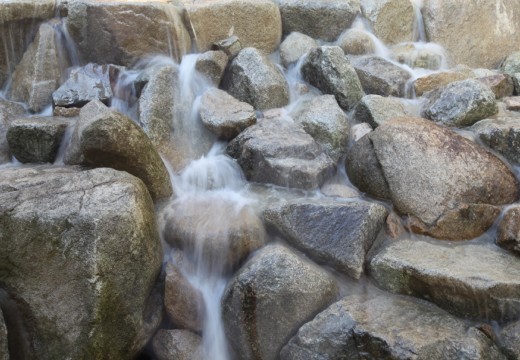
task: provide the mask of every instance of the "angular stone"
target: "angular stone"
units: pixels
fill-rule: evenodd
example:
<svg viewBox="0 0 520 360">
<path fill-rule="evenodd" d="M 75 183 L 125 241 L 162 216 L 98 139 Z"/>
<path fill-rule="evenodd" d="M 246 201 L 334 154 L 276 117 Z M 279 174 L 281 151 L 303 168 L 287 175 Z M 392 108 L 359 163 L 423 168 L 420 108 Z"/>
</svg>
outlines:
<svg viewBox="0 0 520 360">
<path fill-rule="evenodd" d="M 173 359 L 178 360 L 203 360 L 202 343 L 201 337 L 189 331 L 183 330 L 170 330 L 162 329 L 154 336 L 152 344 L 154 352 L 158 360 L 169 360 Z"/>
<path fill-rule="evenodd" d="M 495 344 L 485 334 L 475 327 L 468 326 L 465 322 L 440 310 L 434 306 L 405 297 L 390 296 L 386 294 L 377 296 L 357 295 L 349 296 L 334 304 L 318 315 L 310 322 L 304 325 L 281 351 L 281 358 L 289 360 L 305 359 L 314 360 L 359 359 L 363 358 L 378 359 L 429 359 L 434 360 L 483 359 L 506 359 Z"/>
<path fill-rule="evenodd" d="M 213 84 L 217 86 L 219 85 L 223 76 L 226 67 L 228 63 L 228 55 L 223 51 L 220 50 L 216 51 L 208 51 L 199 55 L 197 59 L 195 67 L 197 71 L 207 77 L 211 82 Z"/>
<path fill-rule="evenodd" d="M 405 97 L 405 88 L 407 81 L 411 78 L 411 74 L 406 70 L 378 56 L 363 56 L 352 58 L 351 63 L 359 77 L 363 90 L 368 94 L 373 94 L 385 96 Z"/>
<path fill-rule="evenodd" d="M 54 107 L 53 112 L 53 116 L 62 117 L 75 117 L 79 116 L 80 112 L 80 108 L 72 108 L 58 107 Z"/>
<path fill-rule="evenodd" d="M 273 52 L 280 43 L 282 32 L 282 26 L 279 9 L 273 1 L 267 0 L 206 0 L 194 2 L 190 0 L 182 0 L 191 28 L 192 35 L 199 53 L 209 50 L 213 43 L 233 35 L 238 37 L 243 47 L 254 47 L 266 54 Z"/>
<path fill-rule="evenodd" d="M 260 250 L 234 277 L 229 283 L 224 293 L 222 303 L 224 327 L 232 350 L 243 359 L 258 359 L 273 360 L 277 358 L 280 350 L 294 332 L 311 317 L 328 305 L 336 298 L 338 290 L 337 284 L 329 274 L 319 267 L 306 261 L 288 249 L 279 245 L 270 245 Z"/>
<path fill-rule="evenodd" d="M 345 58 L 342 49 L 336 46 L 323 46 L 318 48 L 311 50 L 302 66 L 301 72 L 305 80 L 322 91 L 323 93 L 334 95 L 339 105 L 346 110 L 352 109 L 364 94 L 359 78 L 354 69 Z"/>
<path fill-rule="evenodd" d="M 192 286 L 181 271 L 175 265 L 168 263 L 166 270 L 164 304 L 166 312 L 171 321 L 178 327 L 196 332 L 201 332 L 204 319 L 204 301 L 201 293 Z"/>
<path fill-rule="evenodd" d="M 264 213 L 264 218 L 270 226 L 272 226 L 280 232 L 287 241 L 305 253 L 314 260 L 327 265 L 358 280 L 363 272 L 366 253 L 370 248 L 383 225 L 388 212 L 382 205 L 364 202 L 336 202 L 328 200 L 316 201 L 299 201 L 289 201 L 289 203 L 269 208 Z"/>
<path fill-rule="evenodd" d="M 444 71 L 427 75 L 420 77 L 414 81 L 414 88 L 416 96 L 421 96 L 425 93 L 445 86 L 453 82 L 465 80 L 469 78 L 469 74 L 461 72 L 451 71 Z"/>
<path fill-rule="evenodd" d="M 287 82 L 281 72 L 274 64 L 274 63 L 256 49 L 252 48 L 245 48 L 234 58 L 227 70 L 222 81 L 222 88 L 239 100 L 253 105 L 255 109 L 264 110 L 286 106 L 289 101 L 289 91 Z"/>
<path fill-rule="evenodd" d="M 378 95 L 365 95 L 354 109 L 354 116 L 355 120 L 362 123 L 365 122 L 370 124 L 374 129 L 385 122 L 394 118 L 413 115 L 412 113 L 401 99 L 392 97 L 385 97 Z"/>
<path fill-rule="evenodd" d="M 500 246 L 504 248 L 517 254 L 520 254 L 520 207 L 517 206 L 513 206 L 506 209 L 500 222 L 498 226 L 496 243 Z"/>
<path fill-rule="evenodd" d="M 214 42 L 211 47 L 211 50 L 222 51 L 228 56 L 228 60 L 232 60 L 243 48 L 241 43 L 239 39 L 236 35 L 232 35 L 227 38 Z"/>
<path fill-rule="evenodd" d="M 493 119 L 488 119 L 482 120 L 474 124 L 471 129 L 479 138 L 483 143 L 503 156 L 514 165 L 520 165 L 520 117 L 504 116 L 499 116 Z"/>
<path fill-rule="evenodd" d="M 113 96 L 112 88 L 111 84 L 115 82 L 119 73 L 123 69 L 112 65 L 99 65 L 91 63 L 81 68 L 72 70 L 67 81 L 58 88 L 52 95 L 53 105 L 60 107 L 81 107 L 93 100 L 99 100 L 108 106 Z"/>
<path fill-rule="evenodd" d="M 515 359 L 520 358 L 520 321 L 516 321 L 504 327 L 500 332 L 499 339 L 499 343 L 502 350 L 510 359 Z"/>
<path fill-rule="evenodd" d="M 341 47 L 345 54 L 354 55 L 366 55 L 374 53 L 376 48 L 375 44 L 371 36 L 365 31 L 352 28 L 353 29 L 348 29 L 339 37 L 337 41 L 337 45 Z"/>
<path fill-rule="evenodd" d="M 12 87 L 9 95 L 12 100 L 26 102 L 30 110 L 34 112 L 39 112 L 52 103 L 52 93 L 58 88 L 61 76 L 60 61 L 59 55 L 60 51 L 56 42 L 55 33 L 52 25 L 48 23 L 44 23 L 40 27 L 34 40 L 25 53 L 20 63 L 16 66 L 12 81 Z"/>
<path fill-rule="evenodd" d="M 33 117 L 31 118 L 18 119 L 11 122 L 6 135 L 10 150 L 17 160 L 23 163 L 53 163 L 56 156 L 66 130 L 71 123 L 69 119 L 53 117 Z"/>
<path fill-rule="evenodd" d="M 263 223 L 251 207 L 241 205 L 229 199 L 224 199 L 215 195 L 216 197 L 206 196 L 206 198 L 198 197 L 189 197 L 175 201 L 165 209 L 164 218 L 168 220 L 163 232 L 164 239 L 170 244 L 195 256 L 202 257 L 209 264 L 223 264 L 223 268 L 219 271 L 229 271 L 238 265 L 252 252 L 262 247 L 265 243 L 265 237 Z"/>
<path fill-rule="evenodd" d="M 412 1 L 408 0 L 363 0 L 361 3 L 361 10 L 364 16 L 368 21 L 375 35 L 385 44 L 395 44 L 406 41 L 415 41 L 414 25 L 415 15 Z"/>
<path fill-rule="evenodd" d="M 227 140 L 231 140 L 248 127 L 256 123 L 256 114 L 254 109 L 251 105 L 239 101 L 224 91 L 214 88 L 206 91 L 201 98 L 200 109 L 200 115 L 202 123 L 211 131 L 220 138 Z"/>
<path fill-rule="evenodd" d="M 11 161 L 11 154 L 7 140 L 6 134 L 11 121 L 18 117 L 25 112 L 25 108 L 21 104 L 14 102 L 8 101 L 0 98 L 0 164 L 6 163 Z"/>
<path fill-rule="evenodd" d="M 492 90 L 495 95 L 496 99 L 498 99 L 509 96 L 512 96 L 514 91 L 514 84 L 512 79 L 510 76 L 501 74 L 494 75 L 483 77 L 476 79 L 478 80 L 487 86 Z"/>
<path fill-rule="evenodd" d="M 446 310 L 460 317 L 490 320 L 500 322 L 516 319 L 520 316 L 520 265 L 516 257 L 508 254 L 491 245 L 469 245 L 449 246 L 417 240 L 407 239 L 391 243 L 372 258 L 368 266 L 369 273 L 379 286 L 391 292 L 410 295 L 429 300 Z"/>
<path fill-rule="evenodd" d="M 513 51 L 518 51 L 518 42 L 516 37 L 520 30 L 520 14 L 517 10 L 520 5 L 520 0 L 503 0 L 499 2 L 495 0 L 484 0 L 477 3 L 470 0 L 446 0 L 442 1 L 426 0 L 423 4 L 422 11 L 425 30 L 429 40 L 440 45 L 445 49 L 452 64 L 465 64 L 471 67 L 496 68 L 503 59 Z"/>
<path fill-rule="evenodd" d="M 433 70 L 438 70 L 443 66 L 444 58 L 444 50 L 439 45 L 428 43 L 425 44 L 421 43 L 403 43 L 393 46 L 391 49 L 391 57 L 396 61 L 400 63 L 405 64 L 413 68 L 421 68 Z"/>
<path fill-rule="evenodd" d="M 49 168 L 2 169 L 0 180 L 0 262 L 2 266 L 0 280 L 18 300 L 21 321 L 32 330 L 27 335 L 29 358 L 46 359 L 104 357 L 122 359 L 132 359 L 140 352 L 156 329 L 162 319 L 162 306 L 155 307 L 152 291 L 162 264 L 162 250 L 155 223 L 154 207 L 144 184 L 134 176 L 110 169 Z"/>
<path fill-rule="evenodd" d="M 500 70 L 507 74 L 512 75 L 516 73 L 520 73 L 520 51 L 518 51 L 510 54 L 506 57 L 500 65 Z"/>
<path fill-rule="evenodd" d="M 349 198 L 356 198 L 360 196 L 360 194 L 353 187 L 345 185 L 346 184 L 330 182 L 323 185 L 320 190 L 325 195 L 330 197 Z"/>
<path fill-rule="evenodd" d="M 520 111 L 520 96 L 514 96 L 516 97 L 511 97 L 505 98 L 503 99 L 506 105 L 507 110 L 514 111 Z"/>
<path fill-rule="evenodd" d="M 191 50 L 191 38 L 182 21 L 182 10 L 177 6 L 165 0 L 142 1 L 134 0 L 119 0 L 109 1 L 87 0 L 77 0 L 68 3 L 67 27 L 83 58 L 87 62 L 93 62 L 103 64 L 112 64 L 129 66 L 144 56 L 150 54 L 162 54 L 169 55 L 179 61 L 183 55 Z"/>
<path fill-rule="evenodd" d="M 317 42 L 313 38 L 301 33 L 297 32 L 292 32 L 283 41 L 280 46 L 280 56 L 282 64 L 287 68 L 290 65 L 297 63 L 300 58 L 311 50 L 318 47 Z"/>
<path fill-rule="evenodd" d="M 323 0 L 319 1 L 307 0 L 276 0 L 279 5 L 282 18 L 283 29 L 283 33 L 287 35 L 292 32 L 299 32 L 307 35 L 313 38 L 328 41 L 334 41 L 345 29 L 349 28 L 358 14 L 360 9 L 359 0 Z"/>
<path fill-rule="evenodd" d="M 412 118 L 398 118 L 385 123 L 354 144 L 347 157 L 346 165 L 350 180 L 361 190 L 375 196 L 391 200 L 397 212 L 410 218 L 410 226 L 413 231 L 444 239 L 458 240 L 472 238 L 481 234 L 491 226 L 500 211 L 497 206 L 514 202 L 518 197 L 517 181 L 514 175 L 503 162 L 480 146 L 448 129 L 437 125 L 427 120 Z"/>
<path fill-rule="evenodd" d="M 303 110 L 294 116 L 296 122 L 300 124 L 306 132 L 312 136 L 317 143 L 321 145 L 334 162 L 338 162 L 346 153 L 350 132 L 350 125 L 344 112 L 339 106 L 334 96 L 330 95 L 324 95 L 312 99 L 304 108 Z"/>
<path fill-rule="evenodd" d="M 520 72 L 519 72 L 512 75 L 511 75 L 512 77 L 515 89 L 514 95 L 520 95 Z"/>
<path fill-rule="evenodd" d="M 424 117 L 448 126 L 470 126 L 479 121 L 497 113 L 498 109 L 494 93 L 488 87 L 477 80 L 470 79 L 451 83 L 446 86 L 433 91 L 425 95 L 426 101 L 423 105 L 422 110 Z"/>
<path fill-rule="evenodd" d="M 299 126 L 281 118 L 265 119 L 245 130 L 228 144 L 227 153 L 238 161 L 247 178 L 251 181 L 305 189 L 313 189 L 323 184 L 334 168 L 334 163 L 324 152 L 318 143 Z"/>
</svg>

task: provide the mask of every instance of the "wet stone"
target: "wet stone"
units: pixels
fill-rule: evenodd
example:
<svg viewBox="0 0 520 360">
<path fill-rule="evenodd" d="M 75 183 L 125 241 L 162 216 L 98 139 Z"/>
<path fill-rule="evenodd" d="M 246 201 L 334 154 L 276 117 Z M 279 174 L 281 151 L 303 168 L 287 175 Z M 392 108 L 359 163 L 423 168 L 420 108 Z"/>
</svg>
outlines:
<svg viewBox="0 0 520 360">
<path fill-rule="evenodd" d="M 8 338 L 7 337 L 8 335 L 6 325 L 5 323 L 3 313 L 1 308 L 0 310 L 0 360 L 9 360 Z"/>
<path fill-rule="evenodd" d="M 228 62 L 228 55 L 223 51 L 220 50 L 216 51 L 208 51 L 199 55 L 197 59 L 195 67 L 197 71 L 207 77 L 214 85 L 218 86 L 220 83 L 226 67 Z"/>
<path fill-rule="evenodd" d="M 371 36 L 366 32 L 361 30 L 355 29 L 347 29 L 338 39 L 335 43 L 342 48 L 345 54 L 352 55 L 367 55 L 375 52 L 375 44 Z"/>
<path fill-rule="evenodd" d="M 498 245 L 508 250 L 520 255 L 520 206 L 513 206 L 506 209 L 500 222 L 498 225 L 497 237 L 496 241 Z"/>
<path fill-rule="evenodd" d="M 160 329 L 153 338 L 152 345 L 154 353 L 158 360 L 169 360 L 173 359 L 178 360 L 203 360 L 202 340 L 200 336 L 186 330 L 172 330 Z"/>
<path fill-rule="evenodd" d="M 500 66 L 500 70 L 507 74 L 511 75 L 516 73 L 520 73 L 520 51 L 519 51 L 511 53 L 507 56 L 501 64 Z"/>
<path fill-rule="evenodd" d="M 0 98 L 0 164 L 6 163 L 11 160 L 11 154 L 6 136 L 8 128 L 10 124 L 14 119 L 19 117 L 25 112 L 25 108 L 22 104 L 6 100 Z"/>
<path fill-rule="evenodd" d="M 391 57 L 396 61 L 400 63 L 405 64 L 413 68 L 421 68 L 433 70 L 438 70 L 442 66 L 443 60 L 443 52 L 442 47 L 428 44 L 428 46 L 422 45 L 417 45 L 413 43 L 403 43 L 393 46 L 391 49 Z"/>
<path fill-rule="evenodd" d="M 497 116 L 499 117 L 482 120 L 473 125 L 471 129 L 479 138 L 483 143 L 503 156 L 514 165 L 520 164 L 520 117 L 506 116 Z"/>
<path fill-rule="evenodd" d="M 386 44 L 394 44 L 414 40 L 414 24 L 415 16 L 412 2 L 407 0 L 365 0 L 360 2 L 362 13 L 367 20 L 374 33 L 380 40 Z"/>
<path fill-rule="evenodd" d="M 59 107 L 55 107 L 53 110 L 53 114 L 54 116 L 63 117 L 78 117 L 81 109 L 79 108 L 73 108 Z"/>
<path fill-rule="evenodd" d="M 280 46 L 280 56 L 282 64 L 287 68 L 288 66 L 296 63 L 301 57 L 307 53 L 312 49 L 318 47 L 317 42 L 313 38 L 301 33 L 297 32 L 292 32 L 283 41 Z"/>
<path fill-rule="evenodd" d="M 354 116 L 355 120 L 362 123 L 365 122 L 370 124 L 374 129 L 385 122 L 394 118 L 412 115 L 411 112 L 400 98 L 390 97 L 385 97 L 378 95 L 365 95 L 354 109 Z"/>
<path fill-rule="evenodd" d="M 517 96 L 513 97 L 508 97 L 503 99 L 506 105 L 507 110 L 514 111 L 520 111 L 520 96 Z"/>
<path fill-rule="evenodd" d="M 211 47 L 213 51 L 214 50 L 222 51 L 227 55 L 229 59 L 233 59 L 243 48 L 238 37 L 233 35 L 225 39 L 214 42 Z"/>
<path fill-rule="evenodd" d="M 499 344 L 503 352 L 507 355 L 509 359 L 520 359 L 520 321 L 516 321 L 518 322 L 513 322 L 504 327 L 500 332 L 499 337 Z"/>
<path fill-rule="evenodd" d="M 478 78 L 478 80 L 487 86 L 492 90 L 495 95 L 496 99 L 498 99 L 513 95 L 514 91 L 514 83 L 512 79 L 509 75 L 505 74 L 495 74 L 497 75 L 492 75 Z"/>
<path fill-rule="evenodd" d="M 426 93 L 433 90 L 440 88 L 449 84 L 453 82 L 468 79 L 469 75 L 462 72 L 450 71 L 444 71 L 422 76 L 415 80 L 413 84 L 415 93 L 417 96 L 421 96 Z"/>
</svg>

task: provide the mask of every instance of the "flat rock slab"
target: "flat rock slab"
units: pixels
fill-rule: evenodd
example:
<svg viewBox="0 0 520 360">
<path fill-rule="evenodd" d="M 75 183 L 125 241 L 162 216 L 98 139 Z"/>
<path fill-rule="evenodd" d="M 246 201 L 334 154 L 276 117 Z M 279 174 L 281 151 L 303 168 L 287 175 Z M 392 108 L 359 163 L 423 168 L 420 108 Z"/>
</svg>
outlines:
<svg viewBox="0 0 520 360">
<path fill-rule="evenodd" d="M 392 243 L 374 256 L 369 263 L 368 270 L 370 275 L 380 287 L 395 293 L 407 294 L 432 301 L 442 308 L 458 316 L 505 322 L 520 317 L 520 263 L 516 257 L 490 245 L 461 245 L 452 247 L 416 240 L 403 240 Z"/>
<path fill-rule="evenodd" d="M 388 213 L 382 205 L 365 202 L 337 202 L 328 200 L 318 201 L 308 201 L 296 200 L 282 205 L 268 208 L 264 213 L 265 220 L 278 231 L 294 246 L 298 248 L 314 260 L 328 265 L 358 280 L 363 272 L 366 253 L 370 248 L 382 227 Z"/>
</svg>

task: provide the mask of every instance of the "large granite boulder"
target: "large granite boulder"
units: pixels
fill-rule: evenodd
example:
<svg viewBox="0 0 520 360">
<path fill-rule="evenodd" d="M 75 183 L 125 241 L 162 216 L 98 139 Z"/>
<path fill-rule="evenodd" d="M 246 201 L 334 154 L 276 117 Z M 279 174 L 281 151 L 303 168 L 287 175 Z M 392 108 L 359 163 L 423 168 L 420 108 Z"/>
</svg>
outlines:
<svg viewBox="0 0 520 360">
<path fill-rule="evenodd" d="M 362 138 L 350 149 L 346 162 L 347 169 L 350 179 L 362 191 L 374 196 L 391 200 L 398 212 L 409 217 L 409 226 L 414 231 L 439 238 L 456 240 L 472 238 L 482 234 L 494 221 L 500 210 L 498 206 L 516 201 L 518 197 L 518 185 L 515 176 L 503 162 L 480 146 L 446 128 L 435 124 L 427 120 L 415 118 L 398 118 L 385 123 L 372 132 Z"/>
<path fill-rule="evenodd" d="M 361 9 L 364 16 L 368 20 L 373 32 L 380 40 L 386 44 L 395 44 L 407 41 L 412 41 L 417 40 L 414 30 L 415 15 L 413 1 L 407 0 L 363 0 L 361 3 Z"/>
<path fill-rule="evenodd" d="M 44 23 L 40 27 L 34 40 L 28 48 L 20 62 L 16 67 L 12 80 L 12 87 L 9 94 L 11 100 L 26 102 L 30 110 L 34 112 L 40 112 L 52 103 L 52 93 L 57 89 L 60 84 L 61 73 L 60 62 L 60 53 L 64 49 L 59 49 L 59 45 L 56 41 L 55 32 L 51 23 Z"/>
<path fill-rule="evenodd" d="M 41 22 L 54 17 L 55 13 L 55 0 L 42 0 L 38 1 L 18 0 L 2 1 L 2 10 L 0 14 L 0 45 L 0 88 L 13 72 L 15 67 L 21 60 L 25 51 L 34 38 L 35 35 Z"/>
<path fill-rule="evenodd" d="M 496 68 L 505 57 L 514 51 L 518 51 L 519 47 L 518 36 L 520 32 L 520 14 L 517 10 L 520 5 L 520 0 L 485 0 L 477 2 L 469 0 L 424 0 L 422 11 L 426 33 L 429 41 L 437 43 L 446 49 L 451 64 L 465 64 L 475 68 L 479 67 L 488 68 Z"/>
<path fill-rule="evenodd" d="M 323 0 L 319 1 L 309 0 L 275 0 L 279 5 L 282 18 L 283 30 L 284 35 L 293 32 L 299 32 L 307 35 L 315 39 L 320 39 L 326 41 L 333 41 L 346 29 L 350 27 L 360 10 L 360 0 Z"/>
<path fill-rule="evenodd" d="M 517 258 L 492 245 L 480 244 L 464 244 L 452 246 L 413 239 L 407 239 L 391 243 L 380 251 L 369 261 L 368 271 L 379 287 L 392 292 L 410 295 L 429 300 L 448 311 L 460 317 L 490 320 L 501 322 L 506 322 L 520 317 L 520 265 Z"/>
<path fill-rule="evenodd" d="M 277 185 L 307 189 L 312 189 L 321 186 L 334 169 L 334 163 L 317 142 L 299 126 L 288 120 L 280 118 L 264 119 L 239 134 L 227 147 L 227 153 L 238 161 L 248 180 L 255 182 L 268 183 Z"/>
<path fill-rule="evenodd" d="M 515 165 L 520 165 L 520 117 L 508 116 L 496 116 L 498 117 L 482 120 L 474 124 L 471 129 L 483 143 L 506 158 L 510 162 Z"/>
<path fill-rule="evenodd" d="M 162 253 L 159 235 L 156 228 L 153 203 L 144 184 L 137 178 L 126 173 L 108 169 L 81 170 L 77 168 L 40 168 L 3 170 L 0 177 L 0 281 L 16 301 L 20 315 L 16 320 L 31 330 L 25 334 L 28 358 L 48 359 L 71 358 L 106 358 L 133 359 L 146 344 L 161 321 L 162 307 L 156 306 L 153 288 L 162 266 Z"/>
<path fill-rule="evenodd" d="M 282 32 L 282 25 L 279 9 L 273 1 L 267 0 L 206 0 L 200 1 L 182 0 L 195 44 L 199 52 L 210 50 L 212 44 L 231 35 L 237 35 L 243 47 L 254 47 L 267 54 L 273 52 L 280 43 Z"/>
<path fill-rule="evenodd" d="M 131 65 L 142 57 L 149 54 L 163 54 L 172 56 L 179 61 L 183 55 L 191 50 L 191 41 L 190 36 L 184 25 L 182 17 L 182 9 L 174 4 L 165 0 L 142 1 L 134 0 L 76 0 L 68 3 L 67 28 L 79 51 L 84 61 L 104 64 Z"/>
<path fill-rule="evenodd" d="M 425 95 L 427 101 L 423 104 L 422 111 L 425 117 L 434 121 L 442 123 L 449 126 L 469 126 L 498 112 L 498 108 L 495 95 L 490 88 L 479 81 L 473 79 L 469 79 L 451 83 L 446 86 L 433 91 Z"/>
<path fill-rule="evenodd" d="M 294 332 L 310 318 L 335 300 L 338 290 L 335 280 L 323 269 L 305 260 L 288 249 L 279 245 L 270 245 L 257 252 L 230 281 L 223 295 L 222 304 L 224 326 L 232 351 L 242 359 L 253 359 L 272 360 L 277 359 L 280 350 Z"/>
<path fill-rule="evenodd" d="M 415 301 L 407 297 L 382 295 L 357 295 L 349 296 L 334 304 L 318 315 L 310 322 L 304 325 L 281 351 L 281 358 L 288 360 L 329 360 L 352 359 L 428 359 L 433 360 L 484 359 L 506 359 L 492 340 L 487 337 L 485 333 L 461 320 L 442 311 L 430 304 Z"/>
<path fill-rule="evenodd" d="M 50 163 L 54 162 L 66 130 L 71 123 L 70 119 L 55 117 L 33 117 L 14 120 L 10 124 L 6 135 L 10 150 L 17 160 L 23 163 Z"/>
<path fill-rule="evenodd" d="M 307 103 L 302 111 L 294 116 L 296 122 L 300 124 L 306 132 L 312 136 L 317 143 L 321 145 L 334 162 L 338 162 L 346 153 L 350 132 L 350 125 L 344 112 L 339 106 L 334 96 L 330 95 L 322 95 L 314 98 Z"/>
<path fill-rule="evenodd" d="M 352 109 L 364 94 L 359 78 L 354 69 L 349 63 L 345 57 L 342 49 L 337 46 L 323 46 L 314 49 L 309 52 L 302 66 L 301 71 L 304 79 L 324 93 L 334 95 L 339 105 L 346 110 Z"/>
<path fill-rule="evenodd" d="M 404 97 L 405 95 L 407 81 L 411 78 L 411 74 L 406 70 L 401 67 L 390 62 L 378 56 L 370 56 L 352 57 L 351 63 L 358 75 L 363 89 L 367 94 L 374 94 L 384 96 Z"/>
<path fill-rule="evenodd" d="M 264 110 L 286 106 L 289 101 L 289 91 L 287 82 L 281 72 L 272 61 L 258 50 L 254 48 L 245 48 L 238 53 L 229 66 L 222 81 L 222 88 L 239 100 L 253 105 L 255 109 Z"/>
<path fill-rule="evenodd" d="M 264 217 L 268 224 L 273 227 L 292 245 L 296 247 L 318 262 L 332 266 L 333 268 L 354 278 L 359 279 L 364 270 L 365 255 L 372 245 L 384 223 L 388 212 L 382 205 L 364 202 L 341 202 L 328 200 L 316 201 L 306 201 L 296 200 L 267 208 L 264 212 Z"/>
<path fill-rule="evenodd" d="M 160 329 L 154 337 L 152 344 L 154 353 L 158 360 L 169 360 L 173 359 L 178 360 L 203 360 L 202 341 L 201 337 L 187 330 L 172 330 Z"/>
<path fill-rule="evenodd" d="M 11 161 L 11 154 L 7 140 L 6 134 L 10 124 L 13 120 L 21 115 L 26 111 L 23 105 L 18 103 L 5 100 L 0 98 L 0 164 L 6 163 Z"/>
</svg>

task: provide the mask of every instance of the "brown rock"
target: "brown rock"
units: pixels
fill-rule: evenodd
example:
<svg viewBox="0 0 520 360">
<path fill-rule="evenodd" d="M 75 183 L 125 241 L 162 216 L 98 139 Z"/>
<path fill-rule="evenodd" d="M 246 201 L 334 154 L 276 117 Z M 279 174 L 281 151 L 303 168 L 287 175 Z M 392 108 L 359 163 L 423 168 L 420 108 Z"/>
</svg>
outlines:
<svg viewBox="0 0 520 360">
<path fill-rule="evenodd" d="M 497 75 L 482 77 L 477 79 L 486 85 L 492 90 L 496 97 L 498 99 L 509 96 L 512 96 L 514 91 L 514 84 L 512 79 L 510 75 L 504 74 L 497 74 Z"/>
<path fill-rule="evenodd" d="M 412 1 L 406 0 L 363 0 L 361 3 L 361 9 L 363 14 L 370 24 L 375 35 L 386 44 L 396 44 L 405 41 L 411 41 L 415 40 L 414 27 L 414 21 L 415 15 Z"/>
<path fill-rule="evenodd" d="M 417 96 L 421 96 L 425 93 L 447 85 L 452 82 L 464 80 L 470 77 L 469 74 L 463 73 L 462 72 L 444 71 L 420 77 L 414 81 L 414 89 Z"/>
<path fill-rule="evenodd" d="M 218 86 L 221 80 L 228 62 L 228 55 L 223 51 L 220 50 L 216 51 L 208 51 L 204 53 L 199 55 L 197 59 L 196 66 L 196 70 L 208 78 L 214 85 Z"/>
<path fill-rule="evenodd" d="M 520 206 L 512 206 L 506 210 L 498 226 L 497 237 L 496 241 L 498 245 L 508 250 L 520 255 Z"/>
<path fill-rule="evenodd" d="M 520 96 L 517 96 L 513 97 L 508 97 L 503 99 L 506 105 L 507 110 L 514 111 L 520 111 Z"/>
</svg>

